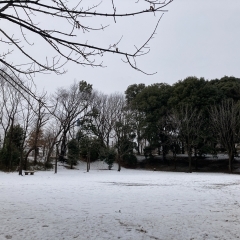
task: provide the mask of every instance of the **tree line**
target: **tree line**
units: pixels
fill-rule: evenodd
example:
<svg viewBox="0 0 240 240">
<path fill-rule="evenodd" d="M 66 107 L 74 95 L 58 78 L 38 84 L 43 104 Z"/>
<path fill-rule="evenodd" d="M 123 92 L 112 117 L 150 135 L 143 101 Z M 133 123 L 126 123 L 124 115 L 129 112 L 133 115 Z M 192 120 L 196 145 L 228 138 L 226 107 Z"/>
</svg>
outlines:
<svg viewBox="0 0 240 240">
<path fill-rule="evenodd" d="M 126 89 L 125 94 L 117 93 L 105 94 L 93 89 L 92 85 L 84 81 L 73 83 L 69 88 L 59 88 L 51 95 L 43 94 L 37 101 L 30 96 L 26 96 L 18 86 L 5 81 L 6 76 L 0 79 L 0 119 L 1 135 L 0 168 L 6 170 L 19 170 L 19 174 L 29 167 L 29 155 L 33 152 L 33 164 L 39 164 L 39 148 L 42 152 L 44 168 L 52 164 L 52 155 L 57 156 L 57 161 L 67 161 L 72 168 L 80 158 L 86 160 L 88 172 L 90 168 L 90 162 L 97 159 L 106 161 L 110 170 L 114 161 L 118 163 L 118 172 L 124 166 L 134 167 L 137 163 L 136 154 L 141 154 L 152 159 L 154 151 L 162 155 L 162 159 L 167 162 L 167 155 L 170 151 L 175 159 L 178 153 L 187 153 L 190 173 L 192 169 L 192 157 L 197 165 L 197 159 L 207 153 L 216 155 L 220 149 L 228 153 L 228 170 L 232 173 L 234 158 L 237 153 L 237 145 L 239 141 L 239 117 L 240 79 L 233 77 L 224 77 L 220 79 L 207 80 L 203 78 L 189 77 L 174 84 L 158 83 L 146 86 L 145 84 L 133 84 Z"/>
</svg>

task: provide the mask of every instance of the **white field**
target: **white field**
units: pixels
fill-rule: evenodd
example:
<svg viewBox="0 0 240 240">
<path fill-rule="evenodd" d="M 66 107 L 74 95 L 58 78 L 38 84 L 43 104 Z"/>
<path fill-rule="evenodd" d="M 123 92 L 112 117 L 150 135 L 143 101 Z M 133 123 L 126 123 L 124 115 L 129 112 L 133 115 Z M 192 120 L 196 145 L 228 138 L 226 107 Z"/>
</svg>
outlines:
<svg viewBox="0 0 240 240">
<path fill-rule="evenodd" d="M 167 240 L 214 239 L 227 240 L 240 238 L 240 175 L 217 173 L 177 173 L 122 169 L 122 172 L 116 172 L 116 165 L 113 170 L 100 170 L 108 168 L 102 162 L 92 164 L 90 172 L 86 173 L 86 166 L 82 164 L 78 166 L 79 170 L 69 170 L 59 167 L 57 175 L 50 171 L 38 171 L 34 175 L 20 176 L 15 173 L 0 173 L 0 239 L 38 240 L 87 239 L 94 239 L 99 240 L 104 239 L 113 240 L 117 239 L 130 240 L 141 240 L 156 239 Z"/>
</svg>

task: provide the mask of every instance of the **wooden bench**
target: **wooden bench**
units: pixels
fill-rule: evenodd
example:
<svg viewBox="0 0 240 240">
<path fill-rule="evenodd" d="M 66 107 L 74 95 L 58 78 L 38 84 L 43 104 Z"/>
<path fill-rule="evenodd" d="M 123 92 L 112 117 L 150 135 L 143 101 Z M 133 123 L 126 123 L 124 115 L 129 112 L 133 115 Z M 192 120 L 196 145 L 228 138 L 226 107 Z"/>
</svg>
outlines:
<svg viewBox="0 0 240 240">
<path fill-rule="evenodd" d="M 34 171 L 25 171 L 25 175 L 31 174 L 29 175 L 34 175 Z"/>
</svg>

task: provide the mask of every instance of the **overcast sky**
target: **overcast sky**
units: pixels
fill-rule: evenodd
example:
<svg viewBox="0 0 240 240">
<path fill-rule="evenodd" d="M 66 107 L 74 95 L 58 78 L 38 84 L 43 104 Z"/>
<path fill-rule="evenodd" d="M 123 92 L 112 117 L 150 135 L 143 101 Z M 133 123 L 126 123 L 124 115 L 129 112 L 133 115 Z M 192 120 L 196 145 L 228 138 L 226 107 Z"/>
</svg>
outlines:
<svg viewBox="0 0 240 240">
<path fill-rule="evenodd" d="M 154 38 L 149 44 L 151 50 L 149 54 L 138 59 L 138 66 L 143 70 L 150 73 L 157 72 L 154 76 L 148 76 L 136 71 L 129 66 L 121 61 L 121 57 L 111 54 L 105 54 L 102 60 L 106 68 L 98 68 L 84 67 L 70 63 L 66 65 L 67 73 L 61 76 L 52 75 L 36 75 L 35 82 L 40 89 L 44 88 L 49 92 L 53 92 L 57 87 L 68 86 L 75 80 L 77 81 L 84 80 L 92 84 L 94 88 L 106 93 L 121 92 L 123 93 L 129 85 L 136 83 L 145 83 L 146 85 L 163 82 L 170 84 L 174 83 L 189 76 L 203 77 L 207 79 L 222 78 L 224 75 L 240 77 L 240 0 L 175 0 L 167 7 L 168 11 L 162 18 Z M 82 37 L 100 46 L 104 45 L 107 46 L 117 40 L 123 35 L 123 38 L 119 45 L 119 50 L 133 50 L 134 44 L 140 46 L 151 34 L 160 15 L 155 17 L 149 14 L 136 17 L 123 18 L 117 19 L 117 24 L 110 20 L 111 26 L 103 33 L 95 32 Z M 116 1 L 117 12 L 122 12 L 130 0 L 123 0 L 121 1 Z M 100 8 L 105 9 L 111 6 L 111 1 L 104 0 L 103 4 Z M 41 47 L 41 54 L 47 54 Z"/>
</svg>

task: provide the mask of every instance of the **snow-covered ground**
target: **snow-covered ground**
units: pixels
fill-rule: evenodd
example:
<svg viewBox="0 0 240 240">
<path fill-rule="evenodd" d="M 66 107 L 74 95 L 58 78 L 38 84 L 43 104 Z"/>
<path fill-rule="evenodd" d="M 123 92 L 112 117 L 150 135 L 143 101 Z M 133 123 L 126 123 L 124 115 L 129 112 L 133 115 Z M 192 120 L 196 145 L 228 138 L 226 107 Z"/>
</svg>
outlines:
<svg viewBox="0 0 240 240">
<path fill-rule="evenodd" d="M 124 169 L 120 172 L 116 172 L 116 166 L 110 172 L 102 162 L 98 162 L 91 165 L 91 170 L 87 174 L 85 164 L 78 166 L 79 170 L 67 170 L 60 166 L 56 175 L 52 171 L 42 172 L 38 171 L 34 175 L 20 176 L 15 173 L 6 173 L 0 172 L 0 239 L 51 240 L 74 239 L 94 239 L 98 240 L 105 239 L 113 240 L 118 239 L 128 240 L 132 239 L 137 240 L 158 239 L 167 240 L 214 239 L 227 240 L 240 238 L 240 175 L 216 173 L 175 173 Z"/>
</svg>

